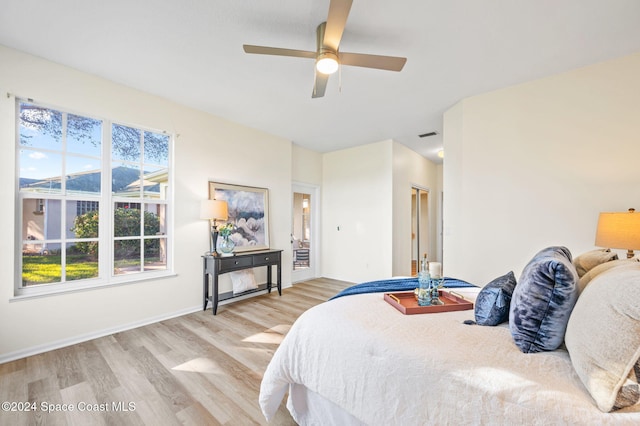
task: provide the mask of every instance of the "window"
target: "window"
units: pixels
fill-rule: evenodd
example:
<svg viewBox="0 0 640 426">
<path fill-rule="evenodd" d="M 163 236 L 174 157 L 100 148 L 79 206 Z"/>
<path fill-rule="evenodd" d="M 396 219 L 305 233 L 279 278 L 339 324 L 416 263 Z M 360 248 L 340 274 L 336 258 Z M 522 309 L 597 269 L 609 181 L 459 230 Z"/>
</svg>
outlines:
<svg viewBox="0 0 640 426">
<path fill-rule="evenodd" d="M 96 211 L 99 210 L 99 202 L 95 201 L 88 201 L 85 200 L 81 201 L 77 201 L 76 204 L 76 215 L 79 216 L 87 213 L 92 211 Z"/>
<path fill-rule="evenodd" d="M 121 125 L 113 124 L 112 129 L 113 142 L 111 151 L 112 175 L 113 226 L 114 230 L 113 248 L 114 258 L 114 274 L 118 275 L 166 269 L 167 232 L 165 195 L 167 190 L 169 140 L 168 136 Z"/>
<path fill-rule="evenodd" d="M 170 157 L 172 138 L 167 134 L 124 125 L 50 108 L 29 101 L 17 100 L 17 141 L 19 178 L 18 187 L 21 258 L 18 274 L 17 294 L 49 292 L 111 283 L 165 274 L 169 271 L 169 240 L 171 236 L 168 219 L 171 204 L 170 191 Z"/>
<path fill-rule="evenodd" d="M 37 199 L 36 202 L 36 210 L 34 210 L 34 214 L 44 214 L 44 200 L 42 199 Z"/>
</svg>

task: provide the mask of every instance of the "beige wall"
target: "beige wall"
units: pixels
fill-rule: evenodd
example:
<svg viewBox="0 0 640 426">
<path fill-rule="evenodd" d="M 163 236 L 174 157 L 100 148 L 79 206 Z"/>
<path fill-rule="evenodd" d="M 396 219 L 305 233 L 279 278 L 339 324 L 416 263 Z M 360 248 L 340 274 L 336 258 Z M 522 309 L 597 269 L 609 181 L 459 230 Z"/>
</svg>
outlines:
<svg viewBox="0 0 640 426">
<path fill-rule="evenodd" d="M 313 268 L 309 270 L 298 270 L 291 275 L 294 282 L 322 276 L 322 272 L 318 254 L 321 253 L 322 246 L 321 233 L 323 220 L 320 206 L 322 203 L 322 174 L 323 154 L 293 144 L 292 157 L 292 177 L 295 185 L 294 189 L 303 191 L 311 194 L 311 250 L 310 255 Z M 301 225 L 294 224 L 294 229 L 300 229 Z"/>
<path fill-rule="evenodd" d="M 399 143 L 394 142 L 393 149 L 393 276 L 411 276 L 411 270 L 411 196 L 411 190 L 413 186 L 429 191 L 428 220 L 429 247 L 422 247 L 420 251 L 427 252 L 430 260 L 435 261 L 440 261 L 440 254 L 438 250 L 438 225 L 440 221 L 440 199 L 441 189 L 439 185 L 438 168 L 435 164 Z"/>
<path fill-rule="evenodd" d="M 312 185 L 320 186 L 322 183 L 322 160 L 323 154 L 292 144 L 292 178 L 294 182 L 302 183 Z"/>
<path fill-rule="evenodd" d="M 367 145 L 323 154 L 323 184 L 322 215 L 323 219 L 321 268 L 324 276 L 354 282 L 361 282 L 389 277 L 392 273 L 392 219 L 393 215 L 392 200 L 392 168 L 393 142 L 389 140 Z"/>
<path fill-rule="evenodd" d="M 202 303 L 201 255 L 208 249 L 208 223 L 198 219 L 199 201 L 208 197 L 208 180 L 270 188 L 270 242 L 272 247 L 285 249 L 283 264 L 292 264 L 289 237 L 291 225 L 292 146 L 290 142 L 142 92 L 0 46 L 0 145 L 5 155 L 0 156 L 0 180 L 6 184 L 0 186 L 0 223 L 4 223 L 0 262 L 0 361 L 48 347 L 65 344 L 117 330 L 196 310 Z M 175 144 L 175 192 L 174 233 L 175 277 L 10 302 L 14 295 L 15 231 L 14 183 L 16 178 L 15 161 L 15 96 L 29 98 L 64 109 L 156 129 L 164 129 L 178 135 Z M 290 268 L 283 268 L 283 279 L 285 287 L 291 284 Z M 230 284 L 224 276 L 223 289 L 230 289 Z"/>
<path fill-rule="evenodd" d="M 547 245 L 565 245 L 576 255 L 593 248 L 598 214 L 602 211 L 623 211 L 640 205 L 640 101 L 640 53 L 463 100 L 445 113 L 444 134 L 445 149 L 444 186 L 444 263 L 448 273 L 481 285 L 512 269 L 518 276 L 530 257 Z"/>
<path fill-rule="evenodd" d="M 442 262 L 443 256 L 443 196 L 444 198 L 443 189 L 443 170 L 444 172 L 443 164 L 437 164 L 436 167 L 436 174 L 438 193 L 437 211 L 436 218 L 437 216 L 436 231 L 437 238 L 436 245 L 436 250 L 437 256 L 439 261 Z M 446 274 L 446 272 L 443 268 L 443 274 Z"/>
<path fill-rule="evenodd" d="M 438 167 L 418 154 L 392 140 L 388 140 L 323 155 L 323 235 L 322 268 L 323 276 L 355 282 L 361 282 L 410 275 L 411 243 L 411 187 L 415 185 L 430 190 L 434 196 L 429 204 L 430 222 L 430 232 L 437 237 L 438 209 Z M 429 252 L 437 252 L 437 238 L 433 238 Z"/>
</svg>

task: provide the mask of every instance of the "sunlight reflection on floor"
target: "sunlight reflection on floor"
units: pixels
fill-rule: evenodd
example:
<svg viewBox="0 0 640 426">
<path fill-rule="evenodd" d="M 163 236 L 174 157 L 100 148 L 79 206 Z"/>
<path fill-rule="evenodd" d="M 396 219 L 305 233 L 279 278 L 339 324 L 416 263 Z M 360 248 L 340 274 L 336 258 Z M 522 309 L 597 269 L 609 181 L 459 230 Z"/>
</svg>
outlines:
<svg viewBox="0 0 640 426">
<path fill-rule="evenodd" d="M 173 366 L 173 370 L 176 370 L 190 372 L 206 373 L 217 374 L 222 374 L 223 370 L 215 361 L 207 358 L 197 358 L 174 367 Z"/>
<path fill-rule="evenodd" d="M 263 332 L 257 333 L 242 340 L 243 342 L 260 343 L 280 344 L 285 335 L 288 331 L 292 325 L 286 324 L 280 324 L 268 329 Z"/>
</svg>

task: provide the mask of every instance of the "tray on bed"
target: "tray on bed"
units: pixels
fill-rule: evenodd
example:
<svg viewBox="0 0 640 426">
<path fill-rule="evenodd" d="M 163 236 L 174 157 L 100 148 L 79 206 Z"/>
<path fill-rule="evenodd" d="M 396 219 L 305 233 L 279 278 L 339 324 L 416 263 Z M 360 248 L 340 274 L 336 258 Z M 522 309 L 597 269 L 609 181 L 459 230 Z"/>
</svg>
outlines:
<svg viewBox="0 0 640 426">
<path fill-rule="evenodd" d="M 454 291 L 447 291 L 439 290 L 439 299 L 445 304 L 443 305 L 419 306 L 414 294 L 414 292 L 405 292 L 385 293 L 383 299 L 405 315 L 454 311 L 469 310 L 474 308 L 473 303 L 456 294 Z"/>
</svg>

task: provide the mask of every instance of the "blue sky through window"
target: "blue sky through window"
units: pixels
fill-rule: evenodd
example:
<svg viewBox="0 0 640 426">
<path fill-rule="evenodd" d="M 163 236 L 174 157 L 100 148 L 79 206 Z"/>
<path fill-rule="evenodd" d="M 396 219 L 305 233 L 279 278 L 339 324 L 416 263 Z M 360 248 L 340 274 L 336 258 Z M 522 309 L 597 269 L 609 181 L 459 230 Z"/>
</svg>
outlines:
<svg viewBox="0 0 640 426">
<path fill-rule="evenodd" d="M 25 103 L 20 103 L 20 178 L 37 179 L 59 178 L 62 174 L 62 156 L 63 150 L 77 155 L 67 155 L 65 175 L 93 170 L 99 171 L 100 165 L 102 138 L 102 124 L 101 120 L 69 114 L 67 116 L 67 137 L 64 146 L 62 137 L 63 127 L 63 116 L 61 112 Z"/>
</svg>

